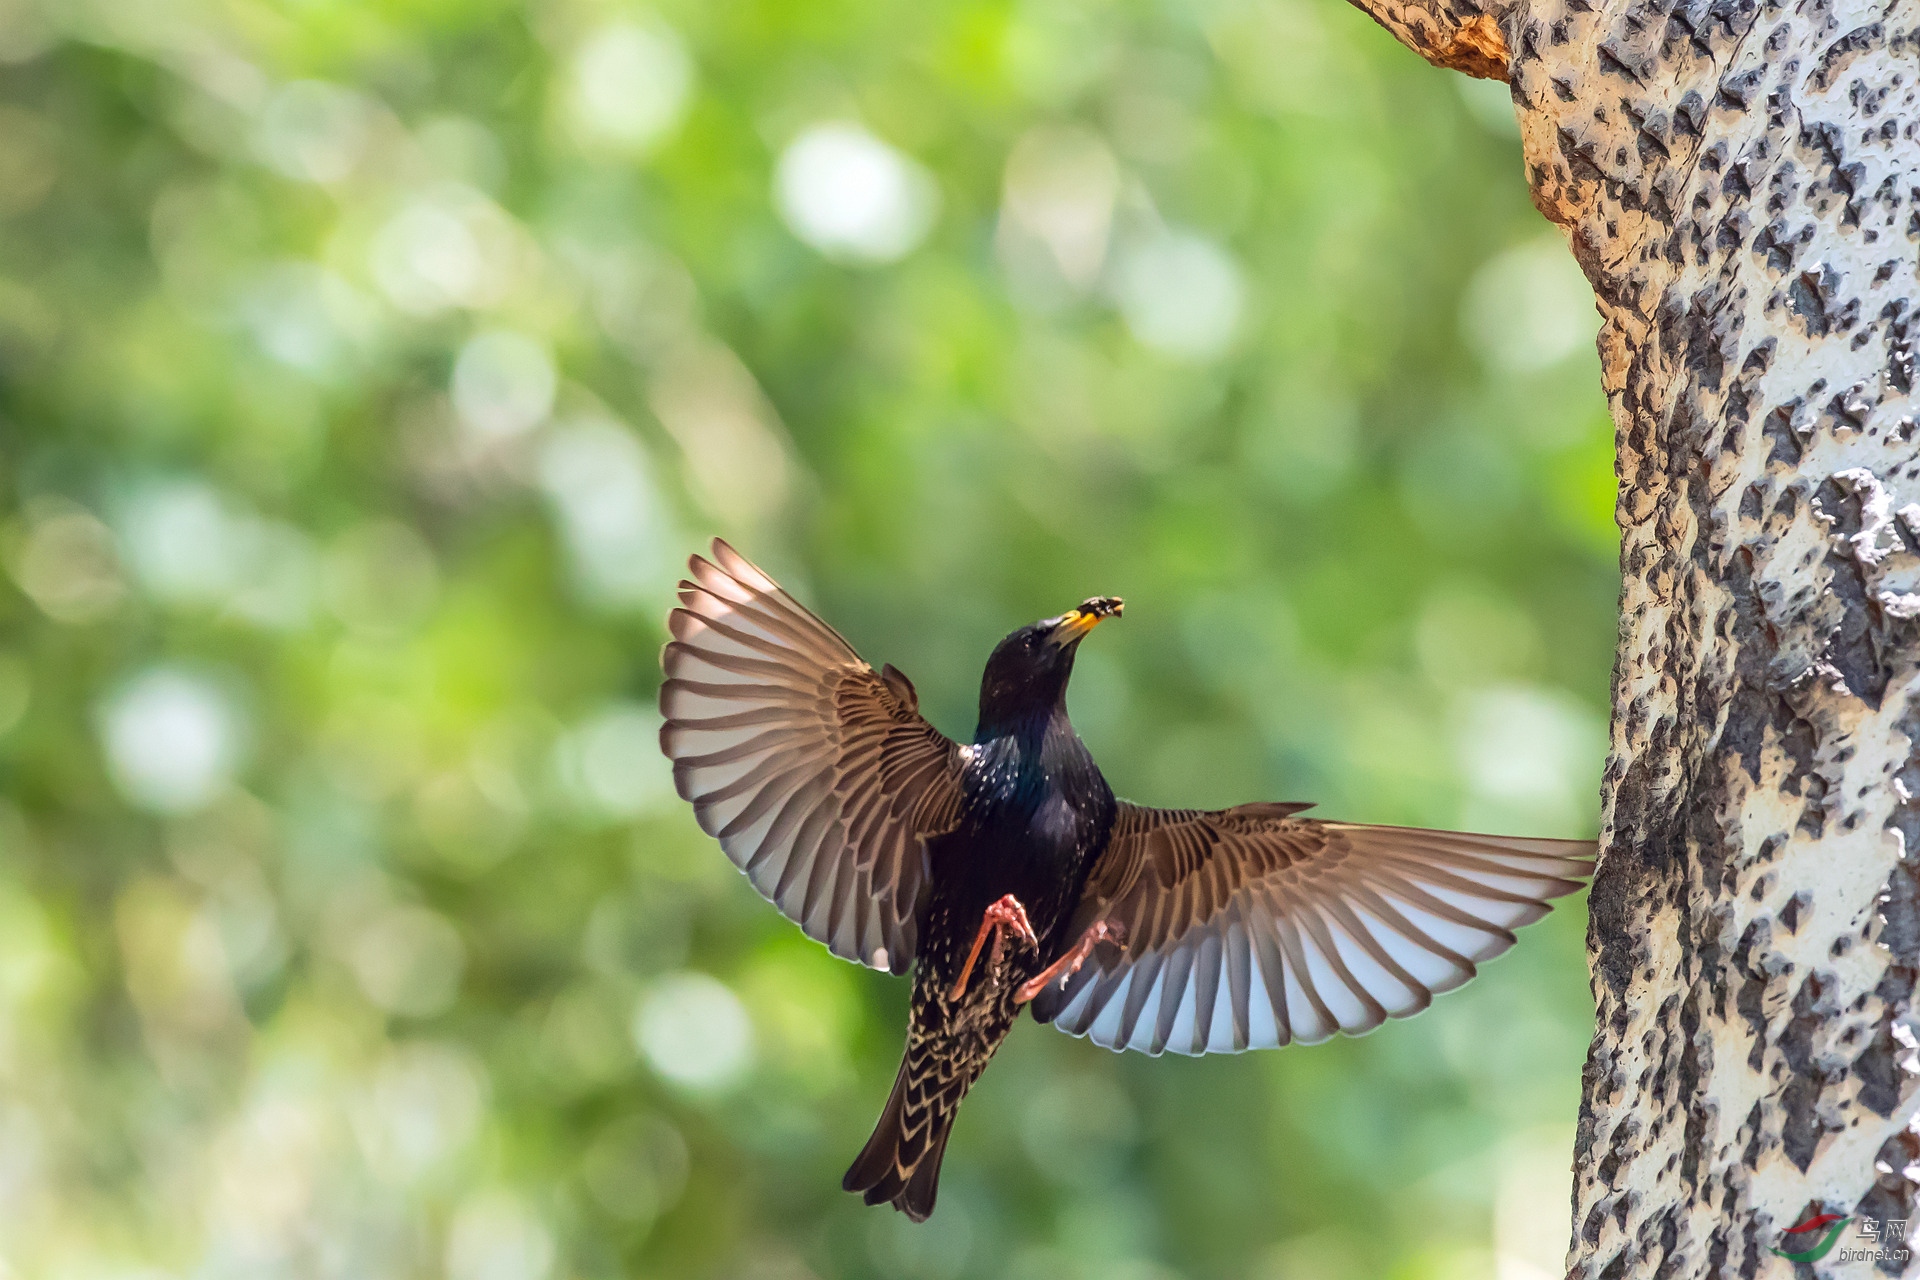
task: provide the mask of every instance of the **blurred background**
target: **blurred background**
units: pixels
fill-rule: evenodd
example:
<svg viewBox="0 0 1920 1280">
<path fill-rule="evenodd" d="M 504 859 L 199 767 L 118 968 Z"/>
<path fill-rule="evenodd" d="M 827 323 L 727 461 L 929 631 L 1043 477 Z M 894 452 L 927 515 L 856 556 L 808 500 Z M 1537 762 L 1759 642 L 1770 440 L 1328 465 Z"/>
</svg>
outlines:
<svg viewBox="0 0 1920 1280">
<path fill-rule="evenodd" d="M 68 1280 L 665 1277 L 1473 1278 L 1557 1276 L 1568 1227 L 1569 1150 L 1590 1013 L 1577 898 L 1463 992 L 1363 1039 L 1234 1058 L 1125 1058 L 1025 1023 L 965 1108 L 930 1224 L 860 1206 L 837 1183 L 880 1109 L 902 1044 L 906 984 L 835 961 L 758 899 L 673 796 L 653 711 L 664 612 L 685 556 L 722 532 L 836 624 L 868 658 L 906 669 L 939 727 L 967 736 L 983 657 L 1000 634 L 1097 592 L 1125 595 L 1128 616 L 1084 648 L 1073 716 L 1123 796 L 1179 806 L 1310 798 L 1335 817 L 1572 836 L 1593 834 L 1616 587 L 1611 431 L 1598 383 L 1591 296 L 1555 234 L 1529 206 L 1506 88 L 1432 70 L 1339 0 L 658 0 L 0 0 L 0 1277 Z"/>
</svg>

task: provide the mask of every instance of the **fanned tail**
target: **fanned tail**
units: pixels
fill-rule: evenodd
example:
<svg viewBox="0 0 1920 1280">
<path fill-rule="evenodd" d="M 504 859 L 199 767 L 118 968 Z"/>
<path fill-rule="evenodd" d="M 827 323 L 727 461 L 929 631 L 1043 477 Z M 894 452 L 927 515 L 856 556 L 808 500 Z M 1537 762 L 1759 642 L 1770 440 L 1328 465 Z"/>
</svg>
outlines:
<svg viewBox="0 0 1920 1280">
<path fill-rule="evenodd" d="M 943 1061 L 932 1043 L 920 1037 L 911 1037 L 890 1096 L 872 1134 L 843 1179 L 843 1190 L 861 1194 L 868 1205 L 890 1203 L 917 1223 L 926 1219 L 934 1209 L 940 1166 L 958 1106 L 985 1063 Z"/>
</svg>

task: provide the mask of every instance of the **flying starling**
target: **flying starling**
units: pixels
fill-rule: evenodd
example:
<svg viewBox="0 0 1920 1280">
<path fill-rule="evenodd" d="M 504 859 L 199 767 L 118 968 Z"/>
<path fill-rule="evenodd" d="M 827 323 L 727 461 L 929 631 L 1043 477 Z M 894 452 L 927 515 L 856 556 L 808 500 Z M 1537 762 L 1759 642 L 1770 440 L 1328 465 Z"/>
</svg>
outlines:
<svg viewBox="0 0 1920 1280">
<path fill-rule="evenodd" d="M 759 892 L 836 955 L 897 974 L 914 971 L 905 1057 L 876 1129 L 842 1181 L 845 1189 L 924 1221 L 933 1208 L 942 1155 L 959 1105 L 1011 1028 L 1019 1010 L 1111 1049 L 1197 1054 L 1315 1042 L 1415 1013 L 1466 980 L 1590 873 L 1594 843 L 1479 835 L 1301 819 L 1302 803 L 1252 803 L 1218 811 L 1153 809 L 1117 799 L 1069 721 L 1064 697 L 1079 642 L 1123 603 L 1103 596 L 1009 634 L 987 659 L 972 742 L 958 745 L 921 718 L 913 684 L 890 664 L 875 672 L 838 633 L 719 539 L 709 559 L 693 556 L 663 655 L 662 741 L 679 793 Z"/>
</svg>

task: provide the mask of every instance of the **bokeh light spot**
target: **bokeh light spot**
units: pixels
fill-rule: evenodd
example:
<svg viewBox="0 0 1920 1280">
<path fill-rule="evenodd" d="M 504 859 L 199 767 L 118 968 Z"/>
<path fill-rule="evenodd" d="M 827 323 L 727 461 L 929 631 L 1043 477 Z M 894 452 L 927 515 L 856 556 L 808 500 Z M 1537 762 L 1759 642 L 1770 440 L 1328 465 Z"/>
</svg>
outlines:
<svg viewBox="0 0 1920 1280">
<path fill-rule="evenodd" d="M 636 437 L 624 425 L 601 417 L 558 422 L 543 440 L 537 462 L 538 479 L 558 518 L 575 587 L 591 603 L 608 606 L 628 606 L 665 600 L 678 573 L 677 540 L 666 505 L 655 486 L 651 462 Z"/>
<path fill-rule="evenodd" d="M 453 370 L 452 399 L 461 422 L 477 436 L 496 439 L 521 435 L 540 424 L 552 409 L 558 377 L 546 346 L 525 334 L 509 330 L 491 330 L 472 337 L 461 349 Z"/>
<path fill-rule="evenodd" d="M 556 1249 L 551 1232 L 524 1199 L 505 1191 L 489 1191 L 467 1198 L 456 1211 L 446 1239 L 446 1273 L 449 1280 L 544 1280 L 554 1265 Z"/>
<path fill-rule="evenodd" d="M 645 152 L 671 132 L 681 121 L 694 80 L 693 64 L 677 35 L 663 24 L 616 22 L 594 33 L 580 46 L 572 62 L 567 104 L 576 139 L 589 148 L 605 148 L 636 154 Z"/>
<path fill-rule="evenodd" d="M 374 344 L 378 320 L 371 302 L 335 273 L 312 263 L 293 261 L 278 264 L 258 274 L 243 291 L 237 308 L 240 318 L 264 352 L 277 361 L 323 382 L 338 380 L 350 372 L 360 352 Z"/>
<path fill-rule="evenodd" d="M 673 1083 L 701 1091 L 721 1090 L 738 1081 L 751 1064 L 753 1053 L 752 1027 L 744 1006 L 729 987 L 709 975 L 684 970 L 661 979 L 641 1003 L 634 1022 L 635 1041 L 655 1071 Z"/>
<path fill-rule="evenodd" d="M 116 690 L 104 705 L 101 718 L 109 771 L 117 788 L 131 803 L 160 813 L 184 813 L 206 806 L 230 781 L 241 757 L 244 728 L 237 708 L 222 687 L 204 675 L 174 667 L 158 667 L 139 674 Z"/>
<path fill-rule="evenodd" d="M 422 907 L 391 907 L 376 914 L 356 929 L 347 957 L 362 991 L 379 1008 L 402 1016 L 425 1017 L 444 1011 L 457 996 L 466 952 L 457 930 L 441 915 Z"/>
<path fill-rule="evenodd" d="M 883 264 L 899 260 L 919 245 L 930 230 L 939 206 L 933 179 L 915 161 L 855 124 L 837 123 L 814 126 L 797 137 L 780 156 L 775 179 L 776 202 L 783 219 L 798 238 L 832 260 L 855 264 Z"/>
<path fill-rule="evenodd" d="M 283 86 L 269 99 L 256 125 L 255 146 L 264 162 L 288 177 L 320 184 L 333 183 L 349 175 L 358 163 L 366 144 L 371 122 L 371 104 L 357 92 L 334 84 L 306 79 Z"/>
<path fill-rule="evenodd" d="M 463 219 L 440 203 L 419 200 L 400 210 L 380 228 L 372 244 L 371 266 L 375 279 L 391 301 L 405 311 L 420 315 L 479 300 L 486 269 L 479 243 Z"/>
<path fill-rule="evenodd" d="M 369 1168 L 381 1181 L 404 1186 L 434 1170 L 465 1148 L 478 1131 L 487 1096 L 485 1071 L 467 1050 L 457 1045 L 425 1041 L 398 1045 L 374 1072 L 362 1105 L 354 1111 L 355 1130 Z"/>
<path fill-rule="evenodd" d="M 1222 246 L 1195 233 L 1167 230 L 1125 246 L 1115 270 L 1114 291 L 1129 330 L 1143 346 L 1178 360 L 1207 361 L 1224 354 L 1236 335 L 1244 303 L 1244 287 L 1238 266 Z"/>
<path fill-rule="evenodd" d="M 579 803 L 590 812 L 616 818 L 632 818 L 675 799 L 671 767 L 659 748 L 662 720 L 654 707 L 620 702 L 601 709 L 570 734 L 560 743 L 562 779 Z"/>
<path fill-rule="evenodd" d="M 94 516 L 80 507 L 57 500 L 44 500 L 29 511 L 27 535 L 15 553 L 10 567 L 20 587 L 44 613 L 59 623 L 86 624 L 101 621 L 114 614 L 126 592 L 112 533 Z"/>
<path fill-rule="evenodd" d="M 581 1175 L 595 1202 L 614 1218 L 629 1222 L 646 1222 L 674 1206 L 686 1187 L 690 1158 L 685 1140 L 673 1126 L 656 1115 L 626 1115 L 606 1125 L 594 1138 L 582 1158 Z"/>
<path fill-rule="evenodd" d="M 1548 368 L 1573 355 L 1584 344 L 1591 344 L 1599 324 L 1593 292 L 1562 238 L 1550 234 L 1503 251 L 1484 263 L 1470 281 L 1462 302 L 1462 322 L 1467 336 L 1481 357 L 1497 371 L 1523 373 Z"/>
<path fill-rule="evenodd" d="M 1022 136 L 1009 155 L 1004 176 L 1001 216 L 996 243 L 1002 263 L 1014 279 L 1017 294 L 1043 301 L 1050 286 L 1081 293 L 1094 287 L 1105 265 L 1120 179 L 1118 165 L 1102 138 L 1088 129 L 1039 127 Z"/>
<path fill-rule="evenodd" d="M 1572 834 L 1592 828 L 1586 800 L 1604 760 L 1607 738 L 1604 725 L 1592 711 L 1560 691 L 1529 685 L 1513 684 L 1490 687 L 1466 698 L 1456 716 L 1456 748 L 1472 792 L 1466 826 L 1475 829 L 1489 821 L 1552 835 Z"/>
</svg>

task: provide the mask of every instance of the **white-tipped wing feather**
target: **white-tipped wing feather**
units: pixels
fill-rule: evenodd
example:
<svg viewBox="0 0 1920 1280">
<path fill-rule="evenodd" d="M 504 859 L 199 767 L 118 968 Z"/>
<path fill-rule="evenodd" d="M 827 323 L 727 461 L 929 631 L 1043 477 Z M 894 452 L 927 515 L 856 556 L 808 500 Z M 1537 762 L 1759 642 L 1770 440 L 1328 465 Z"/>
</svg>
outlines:
<svg viewBox="0 0 1920 1280">
<path fill-rule="evenodd" d="M 1547 913 L 1547 900 L 1574 891 L 1590 873 L 1594 844 L 1295 819 L 1299 805 L 1255 804 L 1222 811 L 1161 811 L 1123 803 L 1108 847 L 1092 871 L 1076 926 L 1104 918 L 1126 929 L 1125 951 L 1105 943 L 1064 987 L 1051 987 L 1033 1003 L 1036 1017 L 1110 1048 L 1195 1054 L 1320 1041 L 1339 1031 L 1355 1035 L 1426 1007 L 1433 995 L 1457 987 L 1514 942 L 1513 930 Z"/>
<path fill-rule="evenodd" d="M 925 840 L 953 826 L 959 809 L 959 748 L 920 718 L 912 684 L 890 666 L 877 674 L 840 636 L 724 542 L 714 541 L 712 561 L 695 555 L 668 623 L 673 638 L 663 652 L 661 748 L 674 764 L 676 788 L 693 806 L 699 822 L 764 896 L 809 934 L 843 957 L 900 974 L 915 953 L 915 910 L 925 881 Z"/>
</svg>

